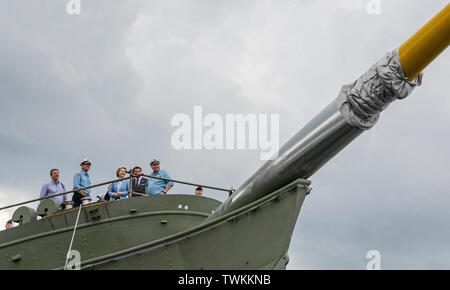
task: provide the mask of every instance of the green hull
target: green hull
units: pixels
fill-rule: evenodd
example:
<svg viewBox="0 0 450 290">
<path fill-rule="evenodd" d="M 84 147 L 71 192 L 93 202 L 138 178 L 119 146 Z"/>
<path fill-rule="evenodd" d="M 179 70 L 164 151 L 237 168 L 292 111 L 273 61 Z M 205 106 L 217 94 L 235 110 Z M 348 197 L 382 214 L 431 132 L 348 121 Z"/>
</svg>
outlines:
<svg viewBox="0 0 450 290">
<path fill-rule="evenodd" d="M 286 255 L 297 218 L 308 189 L 309 182 L 305 180 L 298 180 L 246 206 L 210 221 L 202 223 L 221 203 L 213 199 L 191 195 L 176 195 L 141 197 L 89 205 L 82 209 L 72 248 L 80 252 L 82 269 L 285 269 L 288 260 Z M 0 233 L 0 269 L 63 269 L 72 236 L 78 208 L 71 211 L 56 214 Z"/>
</svg>

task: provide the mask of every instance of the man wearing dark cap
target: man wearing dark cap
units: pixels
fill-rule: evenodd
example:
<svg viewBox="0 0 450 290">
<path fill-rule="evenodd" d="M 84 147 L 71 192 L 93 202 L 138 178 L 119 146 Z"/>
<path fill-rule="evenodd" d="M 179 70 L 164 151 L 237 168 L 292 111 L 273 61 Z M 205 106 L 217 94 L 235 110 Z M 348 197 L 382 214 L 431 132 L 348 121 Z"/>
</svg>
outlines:
<svg viewBox="0 0 450 290">
<path fill-rule="evenodd" d="M 14 224 L 12 220 L 8 220 L 5 226 L 6 229 L 9 229 L 14 227 Z"/>
<path fill-rule="evenodd" d="M 203 188 L 200 186 L 198 186 L 195 191 L 195 195 L 200 196 L 204 195 L 203 194 Z"/>
<path fill-rule="evenodd" d="M 72 200 L 74 202 L 74 206 L 78 206 L 82 203 L 81 199 L 84 197 L 89 197 L 90 193 L 90 189 L 81 190 L 77 190 L 77 189 L 85 187 L 90 186 L 90 178 L 87 172 L 88 172 L 91 166 L 91 162 L 89 158 L 84 158 L 86 159 L 83 159 L 80 165 L 81 166 L 81 170 L 74 175 L 73 180 L 73 189 L 76 190 L 73 195 Z"/>
<path fill-rule="evenodd" d="M 162 180 L 161 179 L 149 178 L 147 182 L 146 194 L 153 195 L 166 195 L 169 190 L 173 187 L 174 183 L 170 181 Z M 161 177 L 167 179 L 172 179 L 166 171 L 160 169 L 160 163 L 159 159 L 155 158 L 150 163 L 151 167 L 153 171 L 151 175 L 154 176 Z"/>
</svg>

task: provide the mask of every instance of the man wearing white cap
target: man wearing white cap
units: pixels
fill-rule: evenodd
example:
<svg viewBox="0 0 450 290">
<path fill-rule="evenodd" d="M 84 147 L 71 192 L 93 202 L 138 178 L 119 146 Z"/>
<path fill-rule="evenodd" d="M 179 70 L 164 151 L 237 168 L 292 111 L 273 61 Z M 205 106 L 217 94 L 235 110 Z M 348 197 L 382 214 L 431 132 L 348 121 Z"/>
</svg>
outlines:
<svg viewBox="0 0 450 290">
<path fill-rule="evenodd" d="M 174 183 L 170 181 L 162 180 L 161 179 L 149 178 L 147 183 L 146 192 L 147 194 L 152 195 L 164 195 L 173 187 Z M 150 175 L 160 177 L 167 179 L 172 179 L 166 171 L 160 169 L 160 163 L 159 159 L 155 158 L 150 163 L 153 173 Z"/>
<path fill-rule="evenodd" d="M 73 195 L 72 200 L 74 202 L 74 206 L 78 206 L 82 203 L 81 199 L 84 197 L 88 197 L 90 194 L 90 189 L 80 190 L 76 190 L 77 189 L 85 187 L 90 186 L 90 178 L 87 172 L 88 172 L 91 166 L 91 162 L 89 158 L 86 158 L 82 160 L 81 165 L 80 163 L 81 168 L 80 172 L 75 173 L 73 180 L 73 189 L 77 191 L 75 191 Z"/>
</svg>

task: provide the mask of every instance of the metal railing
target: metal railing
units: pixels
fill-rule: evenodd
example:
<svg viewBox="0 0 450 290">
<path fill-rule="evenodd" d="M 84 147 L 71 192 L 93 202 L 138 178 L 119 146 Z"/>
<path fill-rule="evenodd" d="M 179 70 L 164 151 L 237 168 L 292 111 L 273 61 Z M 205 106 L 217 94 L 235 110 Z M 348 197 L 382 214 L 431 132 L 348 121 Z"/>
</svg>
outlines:
<svg viewBox="0 0 450 290">
<path fill-rule="evenodd" d="M 233 192 L 234 190 L 233 188 L 229 189 L 219 188 L 220 187 L 215 187 L 204 185 L 198 184 L 182 181 L 171 179 L 164 178 L 156 176 L 150 175 L 142 174 L 142 176 L 150 178 L 158 179 L 166 181 L 178 183 L 188 185 L 211 189 L 219 191 L 224 191 L 229 193 L 229 194 Z"/>
<path fill-rule="evenodd" d="M 132 199 L 132 195 L 140 195 L 144 196 L 147 194 L 143 194 L 132 192 L 132 181 L 134 177 L 138 176 L 130 172 L 126 172 L 131 176 L 125 178 L 121 178 L 85 187 L 79 188 L 64 192 L 53 195 L 47 196 L 26 201 L 3 207 L 0 208 L 0 211 L 6 209 L 26 204 L 39 201 L 64 195 L 72 193 L 102 186 L 125 180 L 129 180 L 130 184 L 128 193 L 128 197 Z M 195 186 L 199 186 L 201 187 L 215 190 L 228 192 L 230 195 L 234 190 L 233 188 L 229 189 L 225 189 L 217 187 L 210 186 L 187 182 L 173 179 L 169 179 L 151 175 L 142 174 L 139 176 L 143 176 L 149 178 L 158 179 L 166 181 L 188 185 Z"/>
</svg>

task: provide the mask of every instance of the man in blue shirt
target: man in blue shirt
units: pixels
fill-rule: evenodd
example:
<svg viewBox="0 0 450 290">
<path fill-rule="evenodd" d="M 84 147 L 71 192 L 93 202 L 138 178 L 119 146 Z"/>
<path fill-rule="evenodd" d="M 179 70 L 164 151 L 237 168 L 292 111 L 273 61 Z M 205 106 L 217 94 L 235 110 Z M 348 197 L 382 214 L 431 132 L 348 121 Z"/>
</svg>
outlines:
<svg viewBox="0 0 450 290">
<path fill-rule="evenodd" d="M 153 195 L 165 195 L 172 188 L 174 184 L 173 182 L 159 179 L 152 178 L 148 178 L 146 190 L 146 194 Z M 160 161 L 157 159 L 153 159 L 150 164 L 153 171 L 152 176 L 162 177 L 163 178 L 168 179 L 172 179 L 166 171 L 160 169 Z"/>
<path fill-rule="evenodd" d="M 78 206 L 82 203 L 81 199 L 84 197 L 89 197 L 90 193 L 90 189 L 80 190 L 76 190 L 77 189 L 90 186 L 90 178 L 87 172 L 88 172 L 91 166 L 91 164 L 90 159 L 86 158 L 81 162 L 80 167 L 81 165 L 81 171 L 76 173 L 73 178 L 73 189 L 77 191 L 75 191 L 73 195 L 72 199 L 74 203 L 74 206 Z"/>
<path fill-rule="evenodd" d="M 62 193 L 66 191 L 66 189 L 63 183 L 59 181 L 59 170 L 57 169 L 51 169 L 50 174 L 51 180 L 43 185 L 41 190 L 40 197 L 42 198 L 47 196 L 51 196 L 57 194 Z M 61 195 L 63 196 L 59 196 L 51 198 L 52 199 L 60 203 L 60 204 L 66 201 L 67 201 L 67 195 Z"/>
</svg>

